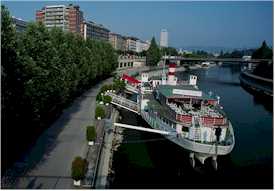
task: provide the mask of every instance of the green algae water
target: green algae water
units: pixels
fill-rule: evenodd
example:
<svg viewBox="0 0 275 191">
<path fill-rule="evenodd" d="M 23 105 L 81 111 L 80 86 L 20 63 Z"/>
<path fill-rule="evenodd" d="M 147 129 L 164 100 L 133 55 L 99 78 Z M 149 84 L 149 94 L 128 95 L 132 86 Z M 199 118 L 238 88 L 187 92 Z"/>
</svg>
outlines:
<svg viewBox="0 0 275 191">
<path fill-rule="evenodd" d="M 175 144 L 165 139 L 161 135 L 130 130 L 125 129 L 123 142 L 114 154 L 113 163 L 113 173 L 110 188 L 146 188 L 150 189 L 175 188 L 180 189 L 189 188 L 244 188 L 248 189 L 255 188 L 273 188 L 273 113 L 272 108 L 273 104 L 272 99 L 268 99 L 256 96 L 248 92 L 240 86 L 239 78 L 240 70 L 240 65 L 230 65 L 226 66 L 209 68 L 177 73 L 178 79 L 187 79 L 189 74 L 193 74 L 198 76 L 198 84 L 199 88 L 206 92 L 212 91 L 215 94 L 221 97 L 221 104 L 232 123 L 234 129 L 236 142 L 234 149 L 229 155 L 218 157 L 218 171 L 214 170 L 211 164 L 211 160 L 208 158 L 203 166 L 196 160 L 196 167 L 192 168 L 189 161 L 189 152 Z M 122 123 L 137 125 L 149 127 L 139 116 L 121 109 Z"/>
</svg>

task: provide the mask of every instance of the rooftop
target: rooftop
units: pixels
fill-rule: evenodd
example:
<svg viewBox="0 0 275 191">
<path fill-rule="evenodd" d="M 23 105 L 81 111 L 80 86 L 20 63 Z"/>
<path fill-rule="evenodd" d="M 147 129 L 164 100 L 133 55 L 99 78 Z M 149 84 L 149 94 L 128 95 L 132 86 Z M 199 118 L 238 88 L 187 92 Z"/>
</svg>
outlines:
<svg viewBox="0 0 275 191">
<path fill-rule="evenodd" d="M 104 25 L 96 23 L 92 21 L 89 21 L 85 20 L 84 23 L 89 24 L 96 27 L 104 29 L 109 31 L 109 29 L 107 29 Z"/>
<path fill-rule="evenodd" d="M 211 100 L 215 99 L 214 97 L 207 94 L 198 89 L 194 86 L 188 85 L 160 85 L 158 88 L 159 91 L 163 96 L 168 97 L 199 97 L 201 99 L 207 100 Z M 175 93 L 175 90 L 186 90 L 193 91 L 194 95 L 195 96 L 186 95 Z M 194 94 L 200 94 L 201 92 L 201 96 L 197 96 Z M 174 93 L 173 91 L 174 89 Z"/>
</svg>

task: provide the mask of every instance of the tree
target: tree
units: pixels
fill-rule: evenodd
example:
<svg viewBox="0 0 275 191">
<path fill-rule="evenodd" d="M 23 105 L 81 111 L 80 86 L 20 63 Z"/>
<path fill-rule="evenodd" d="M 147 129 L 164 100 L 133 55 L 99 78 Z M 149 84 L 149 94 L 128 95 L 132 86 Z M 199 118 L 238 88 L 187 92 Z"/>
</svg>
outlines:
<svg viewBox="0 0 275 191">
<path fill-rule="evenodd" d="M 159 61 L 160 61 L 161 57 L 160 50 L 157 44 L 156 43 L 154 36 L 151 41 L 151 43 L 149 49 L 147 50 L 146 59 L 146 65 L 151 66 L 156 66 Z"/>
<path fill-rule="evenodd" d="M 224 54 L 223 51 L 224 50 L 221 50 L 219 55 L 218 58 L 222 58 Z"/>
<path fill-rule="evenodd" d="M 176 49 L 172 47 L 162 47 L 161 50 L 161 54 L 162 56 L 167 55 L 174 56 L 178 56 L 178 53 Z"/>
<path fill-rule="evenodd" d="M 1 69 L 1 117 L 2 133 L 6 136 L 2 136 L 2 145 L 4 145 L 2 152 L 6 154 L 2 161 L 2 165 L 4 172 L 8 165 L 13 163 L 13 158 L 17 157 L 22 153 L 19 151 L 25 148 L 24 140 L 30 137 L 26 132 L 32 130 L 18 127 L 23 124 L 25 120 L 31 118 L 28 114 L 28 104 L 24 100 L 23 94 L 24 90 L 24 75 L 22 71 L 23 65 L 21 61 L 21 57 L 19 53 L 19 49 L 21 48 L 18 44 L 18 40 L 16 32 L 14 27 L 8 10 L 5 6 L 1 5 L 1 62 L 2 60 Z M 19 141 L 15 143 L 14 140 Z"/>
<path fill-rule="evenodd" d="M 265 41 L 263 41 L 262 46 L 260 48 L 253 52 L 252 57 L 254 59 L 272 59 L 273 57 L 273 53 L 272 49 L 270 49 L 267 45 Z"/>
<path fill-rule="evenodd" d="M 72 163 L 71 171 L 71 175 L 73 180 L 78 181 L 84 179 L 87 168 L 87 164 L 88 164 L 86 160 L 81 158 L 79 155 L 78 157 L 76 157 Z"/>
<path fill-rule="evenodd" d="M 2 122 L 3 130 L 5 135 L 3 140 L 8 158 L 4 158 L 3 162 L 14 162 L 28 147 L 61 113 L 63 109 L 69 105 L 74 99 L 100 80 L 110 76 L 117 66 L 117 55 L 109 43 L 88 39 L 86 41 L 79 35 L 56 28 L 49 30 L 41 23 L 32 23 L 28 24 L 26 31 L 21 33 L 16 33 L 15 28 L 12 24 L 8 10 L 3 6 L 1 6 L 1 43 L 2 65 L 1 71 L 2 85 L 1 107 L 2 111 Z M 20 128 L 25 125 L 29 128 Z M 7 168 L 4 164 L 3 169 Z M 15 144 L 13 140 L 17 140 Z"/>
<path fill-rule="evenodd" d="M 87 126 L 86 131 L 86 137 L 87 141 L 91 142 L 89 141 L 95 141 L 96 137 L 96 131 L 94 126 Z"/>
</svg>

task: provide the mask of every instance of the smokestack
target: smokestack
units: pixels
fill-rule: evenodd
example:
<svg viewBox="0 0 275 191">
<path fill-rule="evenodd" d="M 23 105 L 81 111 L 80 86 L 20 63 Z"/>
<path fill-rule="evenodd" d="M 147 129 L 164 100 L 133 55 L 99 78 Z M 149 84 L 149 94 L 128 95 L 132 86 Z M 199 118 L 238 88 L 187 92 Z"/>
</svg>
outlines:
<svg viewBox="0 0 275 191">
<path fill-rule="evenodd" d="M 175 78 L 176 64 L 175 63 L 171 63 L 169 64 L 168 73 L 168 79 L 167 84 L 171 85 L 175 85 L 175 82 L 176 84 Z"/>
</svg>

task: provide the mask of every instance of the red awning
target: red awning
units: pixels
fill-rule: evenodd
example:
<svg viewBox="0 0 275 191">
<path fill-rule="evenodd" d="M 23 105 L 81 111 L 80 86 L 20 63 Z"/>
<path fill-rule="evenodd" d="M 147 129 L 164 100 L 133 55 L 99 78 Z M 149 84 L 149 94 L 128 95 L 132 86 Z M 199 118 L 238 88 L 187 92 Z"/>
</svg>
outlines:
<svg viewBox="0 0 275 191">
<path fill-rule="evenodd" d="M 176 68 L 177 65 L 174 63 L 170 63 L 169 66 L 169 68 Z"/>
<path fill-rule="evenodd" d="M 123 74 L 122 79 L 128 81 L 129 83 L 133 83 L 136 84 L 140 83 L 140 81 L 133 77 L 126 75 L 128 74 Z"/>
</svg>

